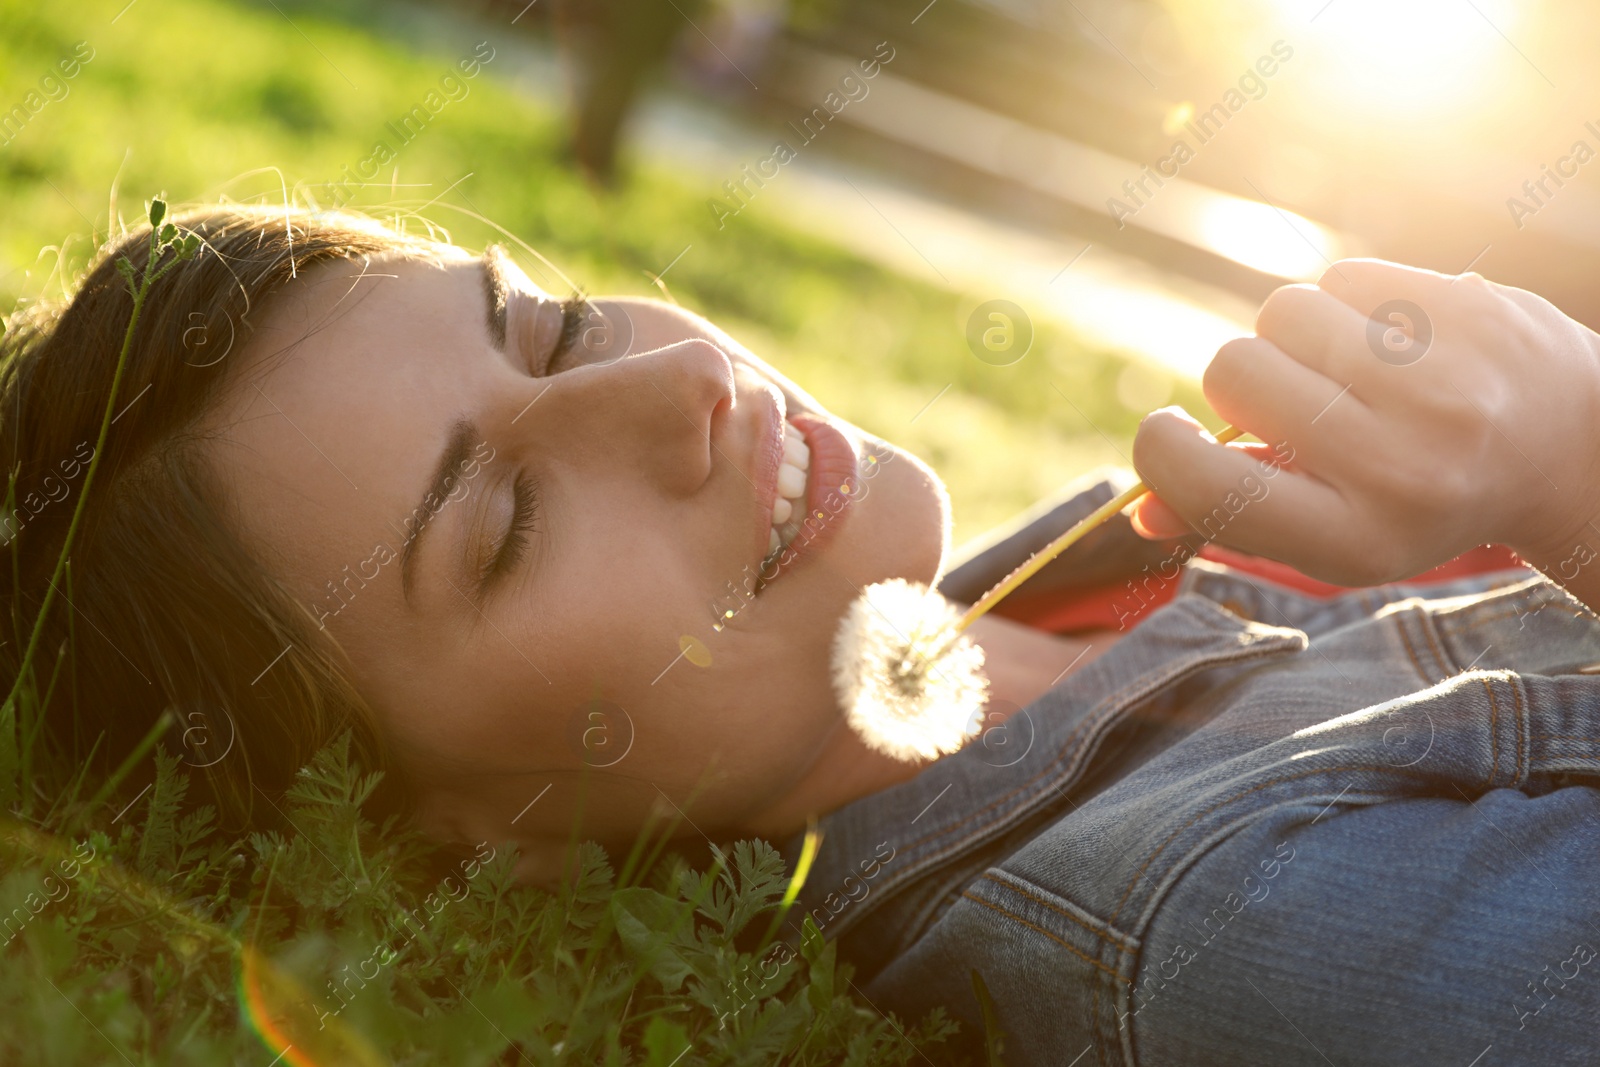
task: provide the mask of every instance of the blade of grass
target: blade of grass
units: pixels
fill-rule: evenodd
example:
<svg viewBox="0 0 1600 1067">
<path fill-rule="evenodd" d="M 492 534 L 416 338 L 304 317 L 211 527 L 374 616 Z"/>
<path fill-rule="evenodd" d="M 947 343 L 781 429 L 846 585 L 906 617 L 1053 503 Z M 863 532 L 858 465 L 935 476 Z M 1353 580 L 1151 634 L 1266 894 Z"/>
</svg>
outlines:
<svg viewBox="0 0 1600 1067">
<path fill-rule="evenodd" d="M 57 656 L 43 700 L 38 705 L 38 713 L 32 717 L 31 730 L 24 739 L 23 748 L 23 772 L 25 780 L 31 780 L 32 752 L 36 737 L 43 726 L 44 712 L 49 706 L 66 659 L 67 641 L 64 639 L 59 647 Z"/>
<path fill-rule="evenodd" d="M 822 834 L 813 817 L 808 824 L 794 872 L 768 928 L 755 954 L 759 956 L 771 942 L 779 927 L 801 892 L 820 847 Z"/>
<path fill-rule="evenodd" d="M 1003 1067 L 1003 1033 L 1000 1028 L 992 996 L 980 972 L 974 967 L 970 972 L 971 983 L 975 996 L 979 1003 L 984 1030 L 984 1042 L 985 1060 L 988 1067 Z"/>
<path fill-rule="evenodd" d="M 102 785 L 82 812 L 91 812 L 97 809 L 115 790 L 137 762 L 143 759 L 166 730 L 176 720 L 169 708 L 164 710 L 141 741 L 125 758 L 114 773 Z M 74 818 L 71 822 L 75 834 L 78 819 Z"/>
<path fill-rule="evenodd" d="M 47 825 L 52 824 L 58 811 L 70 809 L 76 802 L 83 783 L 105 736 L 103 732 L 97 736 L 89 753 L 85 756 L 73 778 L 69 791 L 54 804 L 43 821 Z"/>
<path fill-rule="evenodd" d="M 94 453 L 84 477 L 62 545 L 11 689 L 4 702 L 3 708 L 15 709 L 19 692 L 30 676 L 32 666 L 75 536 L 83 517 L 93 482 L 103 457 L 118 394 L 144 303 L 153 284 L 176 264 L 192 257 L 199 241 L 192 234 L 185 237 L 177 254 L 158 270 L 157 265 L 163 251 L 174 243 L 171 238 L 163 242 L 158 228 L 166 210 L 165 201 L 158 198 L 152 200 L 150 210 L 151 229 L 147 261 L 136 285 L 133 280 L 134 269 L 125 256 L 117 262 L 133 296 L 133 306 L 113 373 Z"/>
</svg>

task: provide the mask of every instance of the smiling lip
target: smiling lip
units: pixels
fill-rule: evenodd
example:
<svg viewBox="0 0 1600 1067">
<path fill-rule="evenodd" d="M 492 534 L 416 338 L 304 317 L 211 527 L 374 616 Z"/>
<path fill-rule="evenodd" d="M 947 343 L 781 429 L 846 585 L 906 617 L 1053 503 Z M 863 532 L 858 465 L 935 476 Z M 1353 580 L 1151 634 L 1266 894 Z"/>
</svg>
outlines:
<svg viewBox="0 0 1600 1067">
<path fill-rule="evenodd" d="M 776 390 L 766 424 L 766 435 L 757 447 L 754 466 L 755 483 L 758 590 L 825 549 L 837 535 L 859 493 L 858 464 L 855 449 L 846 435 L 825 416 L 802 410 L 789 415 L 786 395 Z M 788 433 L 798 432 L 810 450 L 804 516 L 796 516 L 801 526 L 789 544 L 769 556 L 767 545 L 773 504 L 777 496 L 778 467 L 783 460 L 782 423 L 786 420 Z M 850 492 L 841 491 L 848 484 Z"/>
<path fill-rule="evenodd" d="M 799 412 L 788 418 L 791 427 L 800 431 L 810 451 L 811 460 L 806 495 L 806 513 L 792 542 L 773 557 L 773 565 L 762 568 L 761 577 L 768 583 L 779 574 L 786 574 L 805 561 L 820 553 L 831 543 L 846 520 L 859 492 L 857 457 L 849 439 L 825 416 L 809 412 Z"/>
</svg>

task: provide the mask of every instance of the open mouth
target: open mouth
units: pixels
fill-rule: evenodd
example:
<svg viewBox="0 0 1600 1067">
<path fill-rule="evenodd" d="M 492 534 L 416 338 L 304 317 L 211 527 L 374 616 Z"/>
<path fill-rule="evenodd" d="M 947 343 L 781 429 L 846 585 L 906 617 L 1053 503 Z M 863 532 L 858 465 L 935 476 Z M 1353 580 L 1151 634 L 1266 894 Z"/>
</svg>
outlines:
<svg viewBox="0 0 1600 1067">
<path fill-rule="evenodd" d="M 778 422 L 782 437 L 782 459 L 777 474 L 777 493 L 774 500 L 769 531 L 768 553 L 763 565 L 769 564 L 791 545 L 800 532 L 802 519 L 806 512 L 807 491 L 810 479 L 811 454 L 802 431 L 786 419 Z"/>
<path fill-rule="evenodd" d="M 757 592 L 776 577 L 824 550 L 837 535 L 862 490 L 857 480 L 859 464 L 854 444 L 826 417 L 801 410 L 778 422 L 781 455 L 769 525 L 767 552 L 758 570 Z"/>
</svg>

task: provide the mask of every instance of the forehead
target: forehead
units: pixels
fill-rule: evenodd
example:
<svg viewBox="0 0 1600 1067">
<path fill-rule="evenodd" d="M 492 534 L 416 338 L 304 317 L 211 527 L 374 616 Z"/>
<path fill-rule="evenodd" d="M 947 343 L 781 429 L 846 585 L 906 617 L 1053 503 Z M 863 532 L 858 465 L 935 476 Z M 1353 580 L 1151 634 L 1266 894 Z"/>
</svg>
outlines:
<svg viewBox="0 0 1600 1067">
<path fill-rule="evenodd" d="M 451 248 L 432 260 L 397 255 L 322 263 L 309 269 L 270 302 L 240 357 L 244 362 L 206 427 L 212 463 L 227 487 L 242 535 L 256 553 L 309 605 L 327 599 L 329 586 L 360 570 L 381 543 L 397 552 L 404 537 L 401 524 L 413 507 L 454 419 L 484 393 L 495 356 L 487 327 L 483 275 L 477 259 Z M 400 603 L 398 567 L 385 567 L 381 578 L 364 586 L 341 623 L 392 620 Z"/>
</svg>

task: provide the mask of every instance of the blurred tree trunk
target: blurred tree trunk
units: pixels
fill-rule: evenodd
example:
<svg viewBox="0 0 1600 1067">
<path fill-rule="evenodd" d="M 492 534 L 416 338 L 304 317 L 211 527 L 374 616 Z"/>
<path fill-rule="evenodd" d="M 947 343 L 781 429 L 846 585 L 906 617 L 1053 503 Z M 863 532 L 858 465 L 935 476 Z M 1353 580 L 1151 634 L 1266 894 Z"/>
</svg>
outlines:
<svg viewBox="0 0 1600 1067">
<path fill-rule="evenodd" d="M 555 16 L 563 43 L 569 46 L 579 67 L 570 149 L 579 167 L 593 178 L 608 185 L 615 181 L 617 145 L 624 125 L 643 85 L 670 52 L 677 37 L 705 6 L 705 0 L 558 0 Z"/>
</svg>

